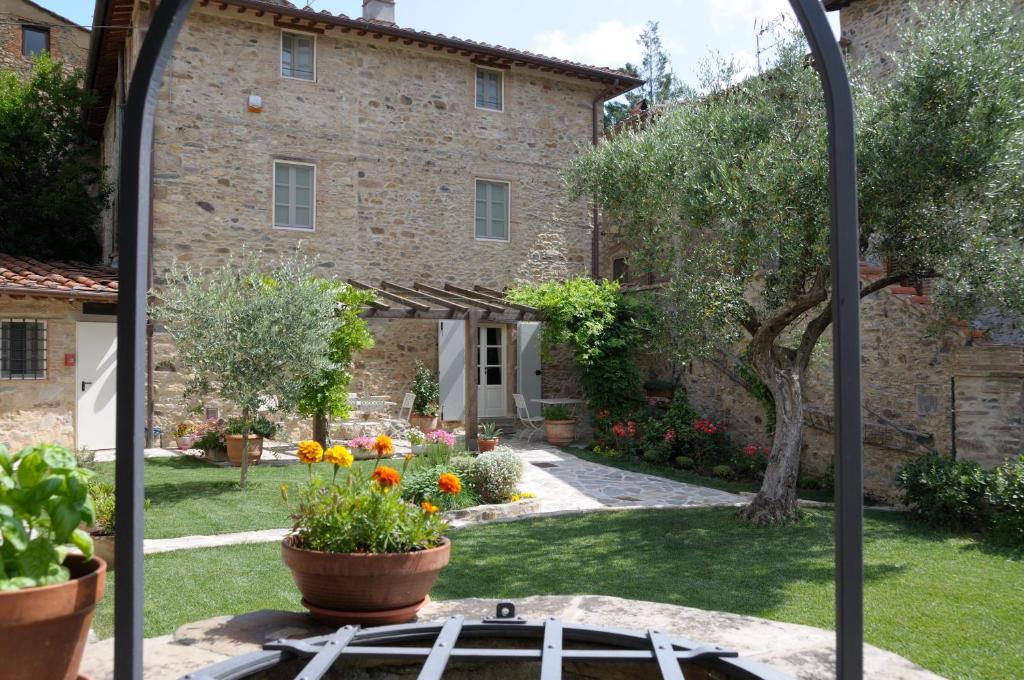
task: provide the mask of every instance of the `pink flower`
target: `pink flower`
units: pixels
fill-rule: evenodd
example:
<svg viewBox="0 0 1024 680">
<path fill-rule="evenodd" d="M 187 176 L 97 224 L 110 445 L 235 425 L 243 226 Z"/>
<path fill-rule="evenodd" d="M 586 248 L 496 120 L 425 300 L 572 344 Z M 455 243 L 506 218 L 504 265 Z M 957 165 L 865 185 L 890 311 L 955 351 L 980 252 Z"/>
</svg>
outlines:
<svg viewBox="0 0 1024 680">
<path fill-rule="evenodd" d="M 368 436 L 361 436 L 353 439 L 348 443 L 348 447 L 366 450 L 370 450 L 374 444 L 374 439 Z"/>
<path fill-rule="evenodd" d="M 456 439 L 452 433 L 442 429 L 438 429 L 426 434 L 426 438 L 429 442 L 437 444 L 443 444 L 449 446 L 454 446 Z"/>
<path fill-rule="evenodd" d="M 621 437 L 626 436 L 626 430 L 623 424 L 621 422 L 613 425 L 612 432 L 617 436 Z"/>
<path fill-rule="evenodd" d="M 664 434 L 663 438 L 665 442 L 671 442 L 675 441 L 676 437 L 676 432 L 674 428 L 669 428 Z"/>
<path fill-rule="evenodd" d="M 628 436 L 631 437 L 635 436 L 636 432 L 636 425 L 634 421 L 631 420 L 627 422 L 627 427 L 626 431 Z"/>
<path fill-rule="evenodd" d="M 761 447 L 755 443 L 748 443 L 743 450 L 744 455 L 751 457 L 755 456 L 759 452 Z"/>
<path fill-rule="evenodd" d="M 694 426 L 695 430 L 702 433 L 711 435 L 718 432 L 719 427 L 717 426 L 709 420 L 703 419 L 699 419 L 695 421 Z"/>
</svg>

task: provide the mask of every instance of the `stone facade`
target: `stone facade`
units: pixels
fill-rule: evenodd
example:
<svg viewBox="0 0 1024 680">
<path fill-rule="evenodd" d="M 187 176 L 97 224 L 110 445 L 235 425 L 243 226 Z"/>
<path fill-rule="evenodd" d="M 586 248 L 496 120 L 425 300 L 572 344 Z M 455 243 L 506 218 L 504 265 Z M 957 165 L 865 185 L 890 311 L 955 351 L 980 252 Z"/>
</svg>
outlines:
<svg viewBox="0 0 1024 680">
<path fill-rule="evenodd" d="M 316 82 L 281 77 L 281 30 L 271 18 L 195 6 L 182 32 L 159 99 L 154 144 L 153 230 L 154 282 L 159 286 L 173 260 L 200 268 L 217 267 L 244 248 L 260 249 L 268 258 L 298 247 L 316 256 L 322 274 L 344 280 L 443 283 L 500 289 L 517 283 L 560 279 L 589 273 L 592 229 L 589 205 L 567 201 L 559 172 L 592 136 L 592 104 L 605 84 L 514 66 L 503 71 L 505 110 L 496 112 L 474 106 L 476 65 L 462 55 L 337 31 L 316 35 Z M 376 320 L 371 323 L 377 346 L 357 356 L 352 391 L 388 395 L 397 403 L 410 386 L 416 360 L 437 367 L 437 321 Z M 271 227 L 274 160 L 315 164 L 315 231 L 289 231 Z M 183 385 L 168 333 L 157 323 L 154 335 L 153 416 L 165 429 L 184 416 Z M 509 241 L 478 241 L 473 234 L 476 178 L 510 182 Z M 543 376 L 546 396 L 572 396 L 578 392 L 566 371 L 555 367 Z M 261 112 L 248 111 L 249 95 L 262 97 Z M 107 130 L 116 111 L 112 105 Z"/>
<path fill-rule="evenodd" d="M 0 68 L 13 70 L 24 78 L 31 72 L 31 59 L 23 55 L 23 26 L 47 30 L 49 34 L 49 52 L 54 59 L 63 63 L 67 69 L 84 68 L 89 47 L 89 33 L 86 29 L 73 26 L 71 21 L 27 0 L 0 0 Z"/>
<path fill-rule="evenodd" d="M 23 318 L 45 321 L 47 329 L 47 372 L 45 380 L 0 380 L 0 442 L 15 450 L 32 443 L 50 442 L 73 447 L 75 443 L 75 422 L 76 368 L 64 366 L 63 356 L 76 353 L 76 319 L 81 313 L 81 304 L 57 298 L 29 298 L 0 295 L 0 318 Z"/>
</svg>

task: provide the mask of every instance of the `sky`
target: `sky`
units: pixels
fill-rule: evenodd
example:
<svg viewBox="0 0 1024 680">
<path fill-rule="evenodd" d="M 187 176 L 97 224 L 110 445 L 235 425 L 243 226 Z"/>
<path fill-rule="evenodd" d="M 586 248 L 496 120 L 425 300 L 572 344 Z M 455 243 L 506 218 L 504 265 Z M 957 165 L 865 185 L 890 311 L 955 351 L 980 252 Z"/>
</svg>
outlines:
<svg viewBox="0 0 1024 680">
<path fill-rule="evenodd" d="M 619 0 L 518 0 L 514 2 L 490 0 L 397 0 L 396 16 L 399 26 L 492 43 L 599 66 L 620 67 L 627 62 L 639 62 L 641 52 L 636 40 L 648 21 L 658 21 L 663 43 L 670 55 L 673 68 L 682 81 L 694 84 L 701 61 L 714 51 L 731 58 L 745 71 L 754 72 L 757 61 L 757 27 L 784 14 L 793 19 L 788 0 L 646 0 L 630 2 Z M 79 24 L 91 24 L 93 3 L 88 0 L 35 0 Z M 361 15 L 362 0 L 312 0 L 312 8 L 357 17 Z M 830 14 L 834 30 L 838 31 L 838 12 Z"/>
</svg>

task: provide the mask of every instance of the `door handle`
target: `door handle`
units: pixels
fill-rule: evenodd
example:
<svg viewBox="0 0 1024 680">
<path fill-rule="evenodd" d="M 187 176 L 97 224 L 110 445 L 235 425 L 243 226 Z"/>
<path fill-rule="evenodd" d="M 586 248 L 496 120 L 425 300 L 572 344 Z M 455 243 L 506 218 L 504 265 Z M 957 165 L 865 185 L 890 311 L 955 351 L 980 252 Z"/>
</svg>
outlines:
<svg viewBox="0 0 1024 680">
<path fill-rule="evenodd" d="M 535 375 L 539 376 L 542 374 L 542 370 L 538 369 L 539 370 L 535 370 Z"/>
<path fill-rule="evenodd" d="M 86 391 L 87 387 L 88 386 L 92 384 L 93 384 L 93 382 L 87 381 L 81 381 L 81 391 Z"/>
</svg>

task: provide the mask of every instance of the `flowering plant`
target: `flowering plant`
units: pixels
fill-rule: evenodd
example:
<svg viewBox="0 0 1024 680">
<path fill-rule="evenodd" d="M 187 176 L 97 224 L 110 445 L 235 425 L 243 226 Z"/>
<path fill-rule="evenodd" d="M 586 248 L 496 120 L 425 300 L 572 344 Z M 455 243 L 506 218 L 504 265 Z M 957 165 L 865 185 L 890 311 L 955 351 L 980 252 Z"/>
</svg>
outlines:
<svg viewBox="0 0 1024 680">
<path fill-rule="evenodd" d="M 457 494 L 462 487 L 459 477 L 451 473 L 439 475 L 435 496 L 413 503 L 402 499 L 402 483 L 410 461 L 406 458 L 400 470 L 377 461 L 372 469 L 353 465 L 353 456 L 345 446 L 334 446 L 325 451 L 316 442 L 304 441 L 299 443 L 299 459 L 308 465 L 310 482 L 301 490 L 299 505 L 292 515 L 294 523 L 290 537 L 292 547 L 334 553 L 404 553 L 440 546 L 446 524 L 439 514 L 440 495 Z M 389 437 L 382 435 L 374 440 L 366 439 L 369 448 L 382 455 L 394 452 Z M 321 479 L 318 469 L 325 463 L 332 467 L 331 480 Z M 282 495 L 288 501 L 288 488 L 282 484 Z"/>
<path fill-rule="evenodd" d="M 368 436 L 359 436 L 349 441 L 349 447 L 369 451 L 373 449 L 374 439 Z"/>
<path fill-rule="evenodd" d="M 182 438 L 188 435 L 193 434 L 196 430 L 196 425 L 188 421 L 184 421 L 177 424 L 173 432 L 173 436 L 176 438 Z"/>
<path fill-rule="evenodd" d="M 221 420 L 211 418 L 196 427 L 193 436 L 192 446 L 208 452 L 216 450 L 221 450 L 226 447 L 225 430 L 225 422 Z"/>
<path fill-rule="evenodd" d="M 455 435 L 443 429 L 438 429 L 426 434 L 426 440 L 431 443 L 439 444 L 443 444 L 450 447 L 454 446 L 456 439 Z"/>
</svg>

